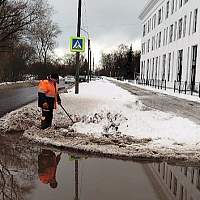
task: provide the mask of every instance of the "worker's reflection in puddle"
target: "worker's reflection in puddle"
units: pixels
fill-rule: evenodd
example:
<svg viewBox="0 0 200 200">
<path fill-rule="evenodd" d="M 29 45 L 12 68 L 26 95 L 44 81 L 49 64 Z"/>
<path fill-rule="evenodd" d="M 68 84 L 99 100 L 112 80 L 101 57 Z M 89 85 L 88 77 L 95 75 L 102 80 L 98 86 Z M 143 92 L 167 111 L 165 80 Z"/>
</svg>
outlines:
<svg viewBox="0 0 200 200">
<path fill-rule="evenodd" d="M 60 153 L 56 155 L 53 151 L 45 149 L 44 148 L 40 154 L 39 153 L 38 160 L 38 173 L 40 181 L 45 184 L 49 184 L 51 188 L 56 188 L 58 184 L 56 180 L 56 173 L 58 164 L 60 160 L 61 154 L 62 153 Z"/>
</svg>

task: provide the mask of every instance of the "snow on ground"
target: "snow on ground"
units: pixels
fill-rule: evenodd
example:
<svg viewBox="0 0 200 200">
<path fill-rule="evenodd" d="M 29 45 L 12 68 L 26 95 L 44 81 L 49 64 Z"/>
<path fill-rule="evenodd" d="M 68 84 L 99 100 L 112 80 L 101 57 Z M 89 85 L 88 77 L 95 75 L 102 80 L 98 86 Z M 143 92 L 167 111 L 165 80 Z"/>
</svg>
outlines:
<svg viewBox="0 0 200 200">
<path fill-rule="evenodd" d="M 54 127 L 43 131 L 39 130 L 40 118 L 40 112 L 35 102 L 23 108 L 8 114 L 0 120 L 0 129 L 2 132 L 20 130 L 26 131 L 24 135 L 30 139 L 34 139 L 44 143 L 51 143 L 57 146 L 75 147 L 79 149 L 90 150 L 105 152 L 113 154 L 113 150 L 116 155 L 118 151 L 124 155 L 148 157 L 149 155 L 156 154 L 154 157 L 159 155 L 159 152 L 166 156 L 172 155 L 176 151 L 176 156 L 181 154 L 185 156 L 188 153 L 194 152 L 200 149 L 200 126 L 187 119 L 175 116 L 174 114 L 157 111 L 144 106 L 135 96 L 104 79 L 104 80 L 93 81 L 89 83 L 80 83 L 80 94 L 74 95 L 74 88 L 66 93 L 61 95 L 63 105 L 72 116 L 75 122 L 72 126 L 68 118 L 60 108 L 57 110 L 54 119 Z M 105 144 L 111 145 L 107 149 Z M 133 155 L 133 151 L 138 153 Z M 116 150 L 116 143 L 118 147 Z"/>
<path fill-rule="evenodd" d="M 190 148 L 196 147 L 196 143 L 200 142 L 200 135 L 199 137 L 200 126 L 199 126 L 187 119 L 182 118 L 170 113 L 164 113 L 156 110 L 152 110 L 142 105 L 140 101 L 138 101 L 136 97 L 124 90 L 105 80 L 102 81 L 94 82 L 90 85 L 86 84 L 81 84 L 80 94 L 75 98 L 74 92 L 63 96 L 65 106 L 70 105 L 69 111 L 72 113 L 77 113 L 80 115 L 88 115 L 86 121 L 76 123 L 73 127 L 78 133 L 91 133 L 99 135 L 104 132 L 116 133 L 116 132 L 127 135 L 138 137 L 138 138 L 149 137 L 154 139 L 154 144 L 168 147 L 174 144 L 181 144 Z M 87 123 L 90 117 L 95 115 L 97 112 L 97 123 Z"/>
</svg>

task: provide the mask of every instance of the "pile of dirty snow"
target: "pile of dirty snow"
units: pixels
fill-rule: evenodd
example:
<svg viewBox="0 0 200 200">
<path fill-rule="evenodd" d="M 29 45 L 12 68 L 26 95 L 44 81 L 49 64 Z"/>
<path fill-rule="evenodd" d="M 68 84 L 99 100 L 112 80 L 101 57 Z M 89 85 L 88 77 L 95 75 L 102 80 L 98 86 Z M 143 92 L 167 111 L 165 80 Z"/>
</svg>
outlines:
<svg viewBox="0 0 200 200">
<path fill-rule="evenodd" d="M 31 128 L 32 127 L 38 127 L 40 122 L 40 110 L 34 105 L 36 104 L 31 104 L 29 105 L 24 107 L 9 113 L 0 119 L 0 128 L 1 132 L 19 132 L 24 131 Z"/>
</svg>

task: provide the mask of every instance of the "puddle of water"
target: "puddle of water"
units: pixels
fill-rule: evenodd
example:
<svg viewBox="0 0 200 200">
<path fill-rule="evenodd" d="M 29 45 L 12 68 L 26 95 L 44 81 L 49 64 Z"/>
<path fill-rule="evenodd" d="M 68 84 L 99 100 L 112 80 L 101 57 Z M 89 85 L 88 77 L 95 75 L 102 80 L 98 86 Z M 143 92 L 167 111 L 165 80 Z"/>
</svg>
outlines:
<svg viewBox="0 0 200 200">
<path fill-rule="evenodd" d="M 200 200 L 200 168 L 175 166 L 170 165 L 166 163 L 139 163 L 127 161 L 123 161 L 108 159 L 92 158 L 85 156 L 80 156 L 64 153 L 57 152 L 51 149 L 44 149 L 40 147 L 28 145 L 20 139 L 8 137 L 4 138 L 0 136 L 0 199 L 5 200 L 56 200 L 54 199 L 63 200 L 90 200 L 88 199 L 103 200 L 130 200 L 134 199 L 139 200 L 171 200 L 175 199 L 182 200 Z"/>
</svg>

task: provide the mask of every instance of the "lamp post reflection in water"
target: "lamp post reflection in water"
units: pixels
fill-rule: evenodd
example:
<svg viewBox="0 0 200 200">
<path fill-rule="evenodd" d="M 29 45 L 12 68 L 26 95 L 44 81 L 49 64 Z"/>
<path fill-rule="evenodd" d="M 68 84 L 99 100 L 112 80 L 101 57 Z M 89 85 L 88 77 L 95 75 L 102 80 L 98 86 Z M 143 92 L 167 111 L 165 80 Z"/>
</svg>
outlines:
<svg viewBox="0 0 200 200">
<path fill-rule="evenodd" d="M 79 200 L 78 194 L 79 196 L 78 189 L 79 189 L 78 186 L 78 180 L 79 182 L 78 174 L 79 176 L 78 171 L 78 160 L 75 160 L 75 198 L 73 199 L 78 200 Z"/>
</svg>

